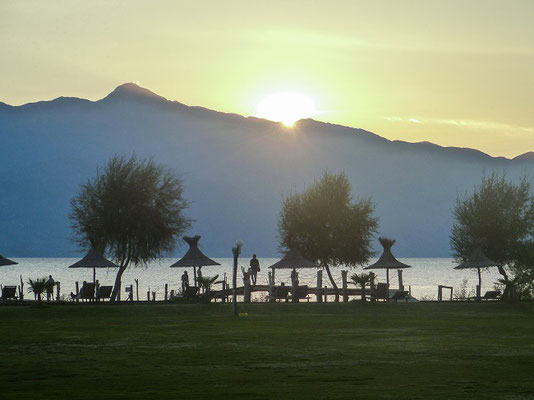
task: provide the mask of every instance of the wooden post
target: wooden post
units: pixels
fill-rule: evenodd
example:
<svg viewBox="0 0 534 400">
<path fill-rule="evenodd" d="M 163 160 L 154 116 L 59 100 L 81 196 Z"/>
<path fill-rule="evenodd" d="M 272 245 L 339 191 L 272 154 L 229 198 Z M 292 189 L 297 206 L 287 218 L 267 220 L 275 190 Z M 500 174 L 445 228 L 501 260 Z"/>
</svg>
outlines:
<svg viewBox="0 0 534 400">
<path fill-rule="evenodd" d="M 56 297 L 56 301 L 60 301 L 60 282 L 56 282 L 56 292 L 57 290 L 56 295 L 57 295 Z"/>
<path fill-rule="evenodd" d="M 274 302 L 276 301 L 274 297 L 275 293 L 274 292 L 274 268 L 272 272 L 270 270 L 268 273 L 268 281 L 269 287 L 268 291 L 269 295 L 269 302 Z"/>
<path fill-rule="evenodd" d="M 441 302 L 442 300 L 442 286 L 440 285 L 438 285 L 438 302 Z"/>
<path fill-rule="evenodd" d="M 24 284 L 22 276 L 22 274 L 20 274 L 20 281 L 19 294 L 19 298 L 21 302 L 23 301 L 24 297 Z"/>
<path fill-rule="evenodd" d="M 347 275 L 348 271 L 344 270 L 345 271 L 341 271 L 342 277 L 342 288 L 343 302 L 348 302 L 348 298 L 347 285 L 348 285 L 347 280 Z"/>
<path fill-rule="evenodd" d="M 232 248 L 233 258 L 233 292 L 232 296 L 233 310 L 233 315 L 236 316 L 238 315 L 237 304 L 237 278 L 238 258 L 241 251 L 242 241 L 237 241 L 235 246 Z"/>
<path fill-rule="evenodd" d="M 80 301 L 79 300 L 78 298 L 79 292 L 79 285 L 78 281 L 75 282 L 76 296 L 76 302 Z"/>
<path fill-rule="evenodd" d="M 244 302 L 246 303 L 250 303 L 251 299 L 250 284 L 251 284 L 250 273 L 247 271 L 243 271 L 244 287 Z"/>
<path fill-rule="evenodd" d="M 150 302 L 150 288 L 148 288 L 147 293 L 147 301 Z"/>
<path fill-rule="evenodd" d="M 481 299 L 481 272 L 480 268 L 477 268 L 478 273 L 478 277 L 479 283 L 476 290 L 477 301 L 480 301 Z"/>
<path fill-rule="evenodd" d="M 168 301 L 168 285 L 166 282 L 165 287 L 164 298 L 165 302 Z"/>
<path fill-rule="evenodd" d="M 401 269 L 398 270 L 398 275 L 399 291 L 404 291 L 403 278 L 403 270 Z"/>
<path fill-rule="evenodd" d="M 294 268 L 293 271 L 291 275 L 292 281 L 292 302 L 298 302 L 299 300 L 297 295 L 298 279 L 298 274 Z"/>
<path fill-rule="evenodd" d="M 328 299 L 327 294 L 327 286 L 325 286 L 324 289 L 324 301 L 327 302 L 327 297 Z"/>
<path fill-rule="evenodd" d="M 374 298 L 375 282 L 375 274 L 372 272 L 370 272 L 370 289 L 371 301 L 373 302 L 377 300 Z"/>
<path fill-rule="evenodd" d="M 136 300 L 139 301 L 139 290 L 138 279 L 135 279 L 136 287 Z"/>
<path fill-rule="evenodd" d="M 317 273 L 317 291 L 316 295 L 317 301 L 318 303 L 322 302 L 322 270 L 318 270 Z"/>
</svg>

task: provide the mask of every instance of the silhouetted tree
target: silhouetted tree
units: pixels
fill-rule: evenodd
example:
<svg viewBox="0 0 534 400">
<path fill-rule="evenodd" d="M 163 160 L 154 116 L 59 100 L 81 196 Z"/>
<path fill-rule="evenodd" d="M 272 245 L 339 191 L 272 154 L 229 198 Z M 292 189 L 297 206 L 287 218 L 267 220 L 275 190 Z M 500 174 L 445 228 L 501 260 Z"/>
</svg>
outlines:
<svg viewBox="0 0 534 400">
<path fill-rule="evenodd" d="M 354 284 L 360 286 L 361 292 L 361 298 L 364 303 L 366 300 L 366 295 L 365 290 L 366 286 L 370 284 L 372 276 L 375 273 L 371 272 L 369 273 L 353 274 L 350 278 Z"/>
<path fill-rule="evenodd" d="M 462 198 L 458 198 L 453 213 L 455 221 L 452 228 L 450 239 L 454 256 L 457 261 L 465 261 L 476 247 L 483 241 L 485 254 L 491 259 L 501 264 L 499 271 L 503 277 L 502 282 L 505 287 L 505 294 L 504 298 L 513 296 L 517 291 L 510 288 L 515 285 L 532 285 L 532 277 L 534 270 L 534 196 L 531 182 L 525 175 L 517 184 L 507 180 L 505 175 L 494 173 L 483 177 L 480 185 L 476 187 L 473 193 Z M 511 272 L 515 276 L 511 278 L 507 274 Z"/>
<path fill-rule="evenodd" d="M 325 269 L 332 285 L 336 290 L 336 301 L 340 300 L 338 290 L 329 267 L 339 265 L 354 266 L 363 264 L 373 255 L 370 244 L 378 225 L 378 219 L 373 216 L 374 206 L 370 198 L 364 198 L 354 201 L 351 197 L 351 189 L 349 181 L 343 173 L 338 175 L 325 172 L 321 178 L 301 193 L 292 193 L 284 199 L 278 225 L 280 245 L 288 249 L 296 249 L 306 258 L 316 262 Z"/>
<path fill-rule="evenodd" d="M 46 277 L 44 278 L 38 278 L 34 280 L 30 279 L 28 281 L 29 286 L 28 288 L 28 292 L 33 293 L 37 296 L 38 304 L 41 304 L 42 296 L 45 291 L 47 288 L 47 279 Z"/>
<path fill-rule="evenodd" d="M 190 220 L 183 214 L 189 203 L 183 198 L 183 187 L 181 179 L 170 170 L 156 164 L 151 160 L 140 160 L 133 156 L 128 159 L 115 155 L 102 170 L 97 170 L 97 176 L 82 186 L 78 194 L 71 202 L 72 209 L 70 217 L 76 238 L 83 247 L 93 246 L 112 257 L 120 267 L 117 274 L 112 294 L 112 302 L 120 298 L 121 277 L 130 264 L 143 265 L 173 250 L 177 239 L 190 225 Z"/>
</svg>

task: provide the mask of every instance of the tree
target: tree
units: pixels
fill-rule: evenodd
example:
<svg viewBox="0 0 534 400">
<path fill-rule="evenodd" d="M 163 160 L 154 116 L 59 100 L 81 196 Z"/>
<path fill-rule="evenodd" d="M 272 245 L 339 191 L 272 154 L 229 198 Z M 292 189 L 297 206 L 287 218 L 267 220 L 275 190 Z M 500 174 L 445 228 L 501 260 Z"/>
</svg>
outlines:
<svg viewBox="0 0 534 400">
<path fill-rule="evenodd" d="M 484 243 L 484 252 L 491 259 L 501 264 L 499 271 L 503 277 L 502 282 L 505 288 L 504 298 L 510 298 L 519 291 L 510 289 L 515 285 L 532 285 L 532 273 L 534 269 L 534 195 L 531 182 L 526 176 L 522 177 L 518 183 L 511 182 L 503 175 L 494 173 L 488 176 L 483 176 L 480 185 L 476 187 L 473 193 L 457 199 L 456 205 L 453 211 L 454 221 L 450 238 L 451 246 L 456 261 L 465 261 L 476 247 Z M 509 277 L 510 272 L 514 277 Z"/>
<path fill-rule="evenodd" d="M 201 288 L 203 288 L 205 292 L 204 298 L 209 302 L 211 299 L 211 289 L 214 284 L 218 284 L 223 282 L 221 281 L 217 281 L 220 275 L 216 275 L 212 277 L 206 276 L 204 276 L 197 278 L 197 280 Z"/>
<path fill-rule="evenodd" d="M 366 296 L 365 289 L 368 284 L 370 284 L 372 275 L 372 271 L 371 273 L 352 274 L 350 278 L 355 285 L 359 285 L 361 289 L 361 298 L 364 303 L 366 300 Z"/>
<path fill-rule="evenodd" d="M 77 241 L 85 248 L 91 246 L 113 258 L 119 266 L 111 298 L 113 302 L 120 299 L 121 277 L 130 264 L 143 265 L 173 250 L 177 240 L 190 226 L 190 220 L 183 214 L 189 203 L 183 198 L 183 187 L 181 179 L 171 171 L 146 159 L 141 160 L 134 156 L 129 158 L 114 156 L 102 170 L 97 170 L 97 176 L 82 186 L 77 196 L 72 199 L 70 217 Z"/>
<path fill-rule="evenodd" d="M 284 199 L 278 225 L 279 239 L 281 247 L 298 250 L 306 258 L 316 262 L 325 269 L 332 285 L 336 292 L 336 301 L 339 301 L 338 288 L 332 276 L 330 267 L 339 265 L 354 266 L 364 264 L 373 254 L 370 244 L 378 225 L 378 219 L 373 216 L 374 206 L 370 198 L 361 198 L 355 201 L 351 197 L 351 187 L 346 175 L 342 173 L 337 175 L 325 172 L 322 177 L 301 193 L 292 193 Z"/>
<path fill-rule="evenodd" d="M 30 279 L 28 281 L 29 286 L 28 291 L 28 292 L 33 293 L 37 296 L 38 304 L 41 304 L 42 296 L 45 291 L 47 288 L 47 279 L 46 277 L 44 278 L 38 278 L 34 280 Z"/>
</svg>

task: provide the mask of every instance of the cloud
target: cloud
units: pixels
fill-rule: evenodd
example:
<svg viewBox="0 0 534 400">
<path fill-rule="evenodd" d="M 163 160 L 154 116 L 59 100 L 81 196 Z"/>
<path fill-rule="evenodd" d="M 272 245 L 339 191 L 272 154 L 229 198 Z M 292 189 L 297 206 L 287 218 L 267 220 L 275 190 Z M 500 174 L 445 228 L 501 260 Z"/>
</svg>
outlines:
<svg viewBox="0 0 534 400">
<path fill-rule="evenodd" d="M 534 127 L 529 127 L 509 124 L 491 121 L 464 119 L 451 119 L 429 118 L 422 118 L 390 116 L 384 118 L 385 120 L 394 122 L 409 123 L 448 125 L 478 131 L 488 131 L 497 132 L 512 137 L 519 137 L 527 135 L 534 135 Z"/>
</svg>

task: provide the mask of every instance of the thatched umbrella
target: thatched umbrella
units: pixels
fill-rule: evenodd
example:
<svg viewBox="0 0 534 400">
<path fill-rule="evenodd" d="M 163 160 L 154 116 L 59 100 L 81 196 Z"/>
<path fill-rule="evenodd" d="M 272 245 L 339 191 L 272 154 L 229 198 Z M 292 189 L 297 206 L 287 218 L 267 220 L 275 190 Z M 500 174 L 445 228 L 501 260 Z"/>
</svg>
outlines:
<svg viewBox="0 0 534 400">
<path fill-rule="evenodd" d="M 320 268 L 320 266 L 313 262 L 306 259 L 295 249 L 291 249 L 285 253 L 285 254 L 279 261 L 269 267 L 273 270 L 273 279 L 274 281 L 275 269 L 292 269 L 294 270 L 302 268 Z"/>
<path fill-rule="evenodd" d="M 96 268 L 120 268 L 119 266 L 112 262 L 108 260 L 99 252 L 93 248 L 91 248 L 86 255 L 79 261 L 71 265 L 67 268 L 93 268 L 93 282 L 96 286 Z M 96 289 L 95 292 L 96 295 Z"/>
<path fill-rule="evenodd" d="M 198 247 L 198 242 L 202 236 L 198 235 L 193 237 L 185 236 L 184 235 L 183 240 L 187 242 L 189 246 L 189 248 L 185 255 L 178 261 L 170 266 L 171 268 L 190 267 L 194 267 L 194 282 L 196 286 L 196 267 L 209 266 L 216 266 L 221 264 L 211 259 L 202 253 L 202 252 Z"/>
<path fill-rule="evenodd" d="M 454 268 L 455 269 L 477 269 L 479 282 L 479 288 L 477 292 L 477 299 L 480 299 L 481 283 L 481 268 L 495 267 L 499 267 L 500 264 L 490 259 L 484 254 L 482 249 L 482 245 L 480 245 L 472 252 L 468 259 Z"/>
<path fill-rule="evenodd" d="M 19 264 L 18 263 L 8 259 L 0 255 L 0 266 L 4 266 L 13 265 Z"/>
<path fill-rule="evenodd" d="M 383 237 L 379 237 L 379 241 L 383 247 L 383 252 L 377 262 L 368 266 L 363 268 L 364 270 L 377 269 L 386 269 L 387 284 L 389 287 L 389 270 L 394 269 L 401 270 L 399 269 L 411 268 L 411 266 L 403 263 L 397 260 L 393 255 L 391 251 L 391 248 L 395 242 L 395 240 Z"/>
</svg>

